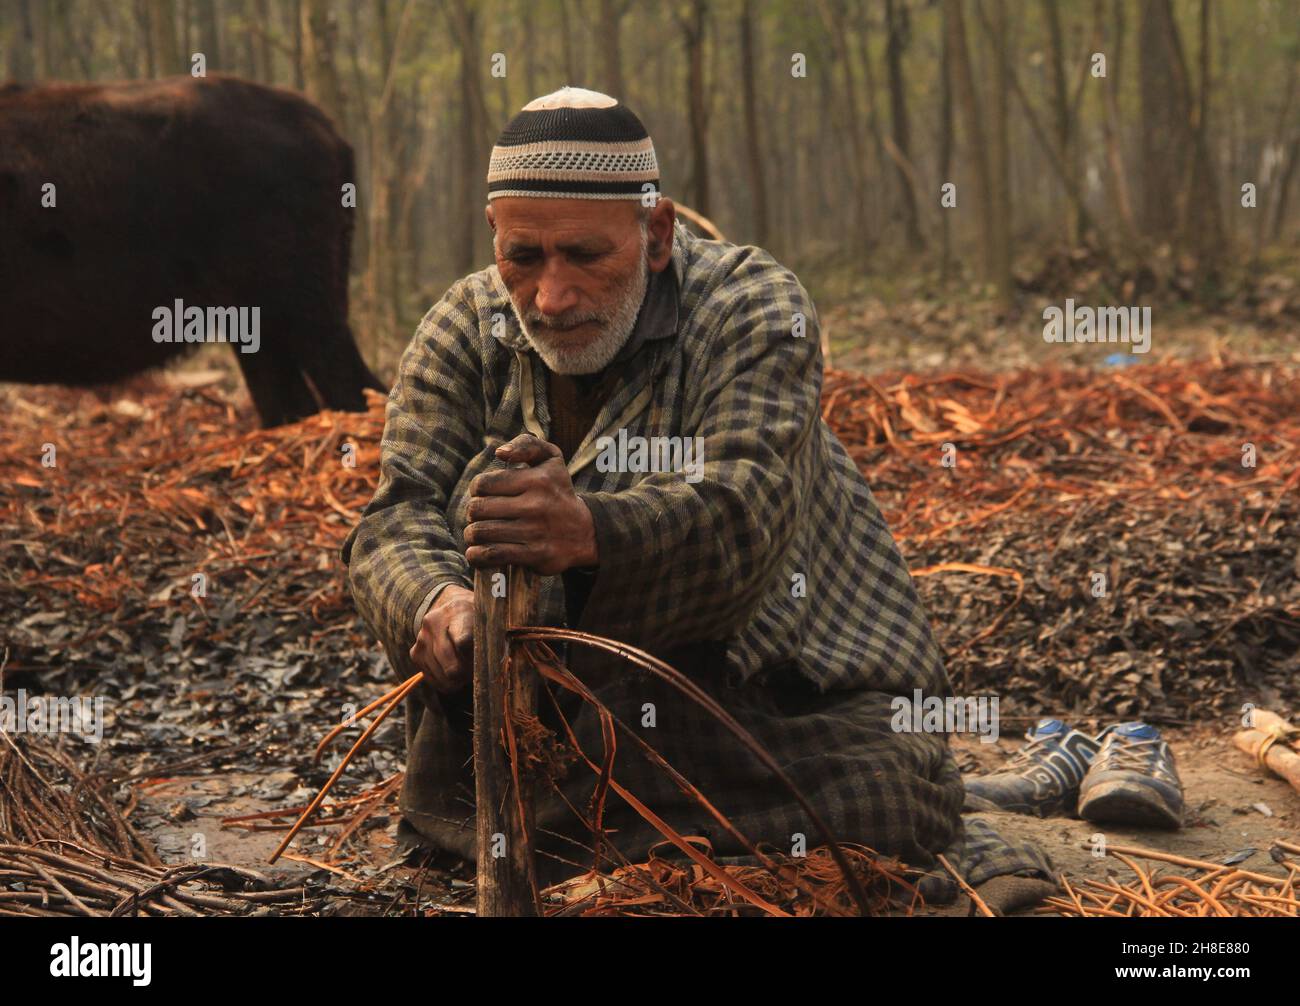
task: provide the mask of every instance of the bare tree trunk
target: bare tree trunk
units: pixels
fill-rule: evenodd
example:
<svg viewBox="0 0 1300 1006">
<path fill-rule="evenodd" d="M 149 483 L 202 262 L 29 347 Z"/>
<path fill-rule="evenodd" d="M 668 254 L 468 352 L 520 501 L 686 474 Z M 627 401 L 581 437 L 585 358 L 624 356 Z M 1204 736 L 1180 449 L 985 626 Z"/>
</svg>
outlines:
<svg viewBox="0 0 1300 1006">
<path fill-rule="evenodd" d="M 887 37 L 886 51 L 893 143 L 903 159 L 910 160 L 910 127 L 907 109 L 903 65 L 903 54 L 907 44 L 910 28 L 906 0 L 886 0 L 886 15 Z M 911 176 L 899 161 L 895 167 L 905 234 L 912 251 L 922 251 L 925 245 L 919 226 L 915 187 Z"/>
<path fill-rule="evenodd" d="M 1188 201 L 1184 203 L 1181 230 L 1188 235 L 1189 243 L 1197 249 L 1198 268 L 1202 275 L 1212 272 L 1222 257 L 1225 243 L 1216 170 L 1208 133 L 1212 87 L 1211 68 L 1211 37 L 1209 0 L 1201 0 L 1199 10 L 1199 90 L 1194 118 L 1189 125 L 1195 149 Z M 1193 200 L 1199 212 L 1193 214 L 1189 204 Z M 1177 31 L 1171 20 L 1171 30 Z"/>
<path fill-rule="evenodd" d="M 1177 73 L 1174 63 L 1181 59 L 1181 54 L 1175 54 L 1170 33 L 1173 15 L 1168 0 L 1142 0 L 1138 43 L 1141 54 L 1139 62 L 1143 126 L 1142 133 L 1143 229 L 1155 239 L 1170 239 L 1175 236 L 1178 220 L 1175 198 L 1182 185 L 1182 169 L 1191 155 L 1187 142 L 1187 123 L 1190 104 L 1184 76 Z"/>
<path fill-rule="evenodd" d="M 1272 201 L 1271 228 L 1269 232 L 1272 240 L 1276 241 L 1280 238 L 1285 217 L 1289 191 L 1300 155 L 1300 130 L 1296 130 L 1285 156 L 1285 169 L 1275 188 L 1275 195 Z M 1300 54 L 1293 52 L 1286 93 L 1275 128 L 1276 144 L 1280 145 L 1284 142 L 1300 74 Z M 1257 237 L 1256 255 L 1262 241 Z M 1263 233 L 1262 212 L 1259 234 Z"/>
<path fill-rule="evenodd" d="M 259 39 L 265 41 L 268 24 L 254 7 L 255 0 L 234 0 L 238 13 L 240 27 L 233 38 L 227 38 L 224 49 L 225 63 L 220 67 L 210 65 L 210 69 L 218 69 L 247 76 L 253 79 L 265 79 L 259 77 L 256 53 Z"/>
<path fill-rule="evenodd" d="M 678 20 L 686 45 L 688 61 L 688 101 L 692 159 L 692 168 L 690 189 L 693 208 L 706 217 L 712 217 L 710 193 L 709 145 L 707 87 L 705 76 L 704 37 L 707 21 L 708 8 L 706 0 L 691 0 L 686 16 L 678 15 Z"/>
<path fill-rule="evenodd" d="M 1296 172 L 1297 165 L 1300 161 L 1300 132 L 1291 142 L 1286 154 L 1286 166 L 1278 184 L 1276 201 L 1272 218 L 1271 236 L 1274 241 L 1280 239 L 1286 215 L 1289 194 Z"/>
<path fill-rule="evenodd" d="M 995 286 L 999 303 L 1005 307 L 1011 303 L 1011 288 L 1010 218 L 1012 214 L 1010 194 L 1010 162 L 1007 108 L 1010 89 L 1009 82 L 1008 26 L 1005 0 L 991 0 L 993 15 L 993 43 L 994 53 L 992 79 L 990 169 L 992 202 L 991 279 Z"/>
<path fill-rule="evenodd" d="M 256 15 L 262 30 L 256 32 L 253 41 L 253 54 L 252 63 L 254 77 L 262 82 L 271 83 L 275 78 L 275 69 L 274 58 L 270 40 L 267 33 L 272 23 L 270 0 L 255 0 Z"/>
<path fill-rule="evenodd" d="M 1010 32 L 990 23 L 982 4 L 976 4 L 974 8 L 977 12 L 984 33 L 996 55 L 998 64 L 994 71 L 998 83 L 995 90 L 999 100 L 1004 100 L 1007 86 L 1014 93 L 1024 113 L 1024 118 L 1035 139 L 1046 155 L 1050 166 L 1063 186 L 1070 204 L 1071 211 L 1082 219 L 1086 220 L 1082 194 L 1076 176 L 1069 171 L 1057 146 L 1043 128 L 1034 109 L 1020 84 L 1014 68 L 1014 62 L 1007 54 Z"/>
<path fill-rule="evenodd" d="M 763 161 L 763 152 L 755 80 L 754 51 L 754 0 L 743 0 L 740 23 L 742 93 L 746 134 L 746 166 L 749 179 L 751 198 L 752 230 L 756 245 L 766 247 L 768 239 L 768 211 L 766 182 Z"/>
<path fill-rule="evenodd" d="M 404 5 L 397 27 L 393 25 L 387 0 L 375 0 L 372 4 L 378 73 L 376 79 L 377 93 L 370 104 L 371 140 L 369 151 L 370 185 L 370 202 L 367 267 L 364 286 L 372 320 L 372 345 L 377 352 L 386 333 L 395 331 L 400 310 L 401 256 L 397 254 L 397 229 L 394 208 L 401 156 L 397 125 L 400 104 L 396 95 L 396 65 L 403 35 L 412 9 L 410 0 Z M 458 25 L 462 17 L 472 21 L 474 16 L 464 0 L 455 0 L 448 13 Z"/>
<path fill-rule="evenodd" d="M 1059 6 L 1054 0 L 1041 0 L 1048 38 L 1048 61 L 1050 74 L 1053 118 L 1056 139 L 1064 171 L 1070 176 L 1074 189 L 1078 189 L 1078 161 L 1075 148 L 1065 66 L 1065 58 Z M 1076 201 L 1073 212 L 1064 217 L 1066 243 L 1071 246 L 1078 245 L 1084 229 L 1082 208 Z"/>
<path fill-rule="evenodd" d="M 1119 214 L 1123 233 L 1130 248 L 1136 248 L 1139 242 L 1138 230 L 1128 183 L 1128 179 L 1118 135 L 1119 122 L 1118 103 L 1125 35 L 1125 18 L 1122 0 L 1114 0 L 1112 19 L 1115 26 L 1114 41 L 1108 51 L 1107 76 L 1102 84 L 1103 138 L 1113 200 Z M 1105 0 L 1095 0 L 1095 36 L 1100 46 L 1104 37 Z"/>
<path fill-rule="evenodd" d="M 951 56 L 951 34 L 948 28 L 948 12 L 946 8 L 941 11 L 942 23 L 942 53 L 939 71 L 940 76 L 939 153 L 939 180 L 941 186 L 952 181 L 951 170 L 953 143 L 953 110 Z M 940 282 L 946 285 L 950 279 L 951 259 L 951 218 L 948 208 L 940 205 L 942 244 L 940 272 Z"/>
<path fill-rule="evenodd" d="M 537 51 L 535 23 L 535 7 L 534 0 L 521 0 L 519 7 L 523 37 L 525 41 L 523 60 L 525 87 L 528 102 L 539 96 L 537 80 Z"/>
<path fill-rule="evenodd" d="M 216 9 L 216 0 L 197 0 L 197 10 L 199 50 L 204 53 L 209 69 L 220 69 L 222 65 L 219 26 Z"/>
<path fill-rule="evenodd" d="M 303 69 L 307 95 L 329 115 L 341 132 L 345 127 L 345 104 L 335 60 L 335 48 L 338 31 L 337 21 L 329 0 L 304 0 L 300 8 Z"/>
<path fill-rule="evenodd" d="M 294 87 L 300 90 L 305 90 L 305 73 L 303 51 L 301 7 L 302 0 L 290 0 L 288 9 L 289 15 L 289 33 L 292 41 L 291 58 L 291 68 Z"/>
<path fill-rule="evenodd" d="M 909 178 L 914 189 L 920 187 L 919 177 L 908 156 L 899 149 L 890 135 L 884 132 L 879 114 L 877 97 L 878 91 L 870 48 L 869 25 L 864 22 L 861 27 L 859 44 L 867 103 L 867 127 L 872 138 L 875 162 L 863 166 L 863 179 L 875 178 L 883 172 L 886 159 L 892 162 L 898 170 Z M 887 205 L 883 186 L 869 185 L 865 180 L 860 184 L 872 190 L 877 218 L 885 213 L 881 206 Z M 898 215 L 891 212 L 891 219 Z"/>
<path fill-rule="evenodd" d="M 151 50 L 154 56 L 152 73 L 157 76 L 167 76 L 184 72 L 185 64 L 182 58 L 176 29 L 175 8 L 173 0 L 147 0 L 146 6 L 151 44 Z"/>
<path fill-rule="evenodd" d="M 128 79 L 139 76 L 139 63 L 140 47 L 136 32 L 132 23 L 130 10 L 125 12 L 119 4 L 112 3 L 108 0 L 98 0 L 96 8 L 108 37 L 113 39 L 113 47 L 116 60 L 116 76 Z M 88 34 L 94 29 L 87 26 Z"/>
<path fill-rule="evenodd" d="M 191 56 L 195 50 L 191 40 L 192 17 L 191 16 L 192 0 L 179 0 L 179 14 L 178 37 L 179 52 L 181 57 L 187 64 L 187 70 Z"/>
<path fill-rule="evenodd" d="M 971 68 L 962 3 L 961 0 L 944 0 L 945 19 L 947 23 L 949 43 L 949 58 L 964 122 L 964 141 L 968 152 L 967 161 L 973 165 L 976 176 L 978 189 L 976 196 L 979 205 L 982 252 L 982 276 L 993 281 L 994 242 L 993 201 L 991 173 L 985 141 L 982 117 Z"/>
<path fill-rule="evenodd" d="M 559 0 L 559 4 L 566 85 L 579 86 L 584 76 L 584 69 L 582 59 L 582 48 L 579 44 L 570 13 L 570 3 L 578 4 L 578 0 Z M 581 9 L 577 20 L 581 23 Z"/>
<path fill-rule="evenodd" d="M 66 77 L 73 71 L 83 79 L 91 79 L 93 75 L 90 60 L 91 45 L 89 35 L 83 40 L 78 38 L 73 26 L 73 19 L 70 0 L 56 0 L 51 5 L 49 15 L 53 22 L 49 35 L 54 35 L 57 28 L 57 38 L 53 49 L 58 54 L 56 61 L 59 77 Z"/>
<path fill-rule="evenodd" d="M 847 42 L 847 27 L 844 8 L 841 0 L 821 0 L 819 7 L 834 61 L 840 68 L 842 79 L 842 101 L 836 101 L 832 91 L 826 102 L 832 110 L 840 106 L 843 110 L 842 131 L 847 134 L 850 148 L 848 170 L 852 191 L 852 218 L 841 222 L 850 224 L 847 236 L 851 247 L 858 252 L 865 252 L 870 232 L 867 205 L 868 186 L 866 180 L 867 163 L 858 105 L 857 84 Z M 873 131 L 876 127 L 873 107 L 871 119 Z"/>
<path fill-rule="evenodd" d="M 37 3 L 31 12 L 34 37 L 35 72 L 38 79 L 45 80 L 57 79 L 59 75 L 55 60 L 52 42 L 51 19 L 52 7 L 47 3 Z"/>
<path fill-rule="evenodd" d="M 484 163 L 482 156 L 482 124 L 480 114 L 483 104 L 480 82 L 480 39 L 476 13 L 465 0 L 452 0 L 447 9 L 460 53 L 460 100 L 458 104 L 458 143 L 460 159 L 458 178 L 453 265 L 458 274 L 463 275 L 473 271 L 477 262 L 475 247 L 483 218 L 483 198 L 481 191 Z"/>
<path fill-rule="evenodd" d="M 157 58 L 154 46 L 154 40 L 150 25 L 150 17 L 148 7 L 149 0 L 135 0 L 134 10 L 138 31 L 143 43 L 145 61 L 145 76 L 152 78 L 156 76 Z"/>
<path fill-rule="evenodd" d="M 599 47 L 601 51 L 601 84 L 604 92 L 625 102 L 628 98 L 623 75 L 620 39 L 620 24 L 626 8 L 622 0 L 600 0 L 599 13 Z"/>
<path fill-rule="evenodd" d="M 14 17 L 15 23 L 10 40 L 10 47 L 8 59 L 9 74 L 17 83 L 31 83 L 35 78 L 35 63 L 32 56 L 35 45 L 35 39 L 31 6 L 31 0 L 8 0 L 8 4 Z"/>
<path fill-rule="evenodd" d="M 817 120 L 817 132 L 813 144 L 799 144 L 808 162 L 812 183 L 813 210 L 808 219 L 831 221 L 827 236 L 865 254 L 867 245 L 865 230 L 858 222 L 860 218 L 857 212 L 848 212 L 841 205 L 842 176 L 829 167 L 853 160 L 851 152 L 844 145 L 848 130 L 843 121 L 833 116 L 819 116 Z M 829 74 L 817 74 L 808 80 L 818 88 L 816 108 L 835 108 L 840 104 L 833 77 Z M 854 184 L 854 197 L 859 196 L 858 186 Z"/>
</svg>

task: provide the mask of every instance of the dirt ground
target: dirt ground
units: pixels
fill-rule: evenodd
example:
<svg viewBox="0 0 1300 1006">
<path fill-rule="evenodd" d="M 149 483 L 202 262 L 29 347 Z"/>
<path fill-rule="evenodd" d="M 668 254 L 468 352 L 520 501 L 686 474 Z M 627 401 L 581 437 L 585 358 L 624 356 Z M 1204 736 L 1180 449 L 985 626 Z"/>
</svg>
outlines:
<svg viewBox="0 0 1300 1006">
<path fill-rule="evenodd" d="M 1092 854 L 1099 832 L 1108 844 L 1144 847 L 1217 864 L 1255 850 L 1238 865 L 1259 873 L 1286 876 L 1270 859 L 1268 849 L 1274 840 L 1300 841 L 1300 794 L 1283 781 L 1265 773 L 1231 743 L 1236 723 L 1223 726 L 1207 724 L 1184 728 L 1166 728 L 1162 732 L 1174 752 L 1185 793 L 1184 827 L 1176 831 L 1100 826 L 1077 818 L 1057 817 L 1042 819 L 1007 813 L 982 814 L 1009 840 L 1034 841 L 1048 852 L 1056 866 L 1071 878 L 1105 879 L 1112 875 L 1132 879 L 1127 870 L 1113 858 Z M 980 772 L 993 772 L 1024 740 L 1002 736 L 994 745 L 963 737 L 953 743 L 963 769 L 978 764 Z"/>
<path fill-rule="evenodd" d="M 1233 727 L 1201 726 L 1164 730 L 1176 756 L 1186 798 L 1185 826 L 1176 831 L 1101 827 L 1078 818 L 1056 817 L 1041 819 L 1006 813 L 982 813 L 1007 840 L 1037 842 L 1070 879 L 1130 879 L 1117 860 L 1092 853 L 1099 833 L 1112 845 L 1143 847 L 1218 864 L 1234 856 L 1243 868 L 1271 875 L 1285 875 L 1270 859 L 1268 849 L 1275 839 L 1300 842 L 1300 795 L 1276 777 L 1266 776 L 1230 742 Z M 418 878 L 415 864 L 406 860 L 394 837 L 396 821 L 369 833 L 367 863 L 354 869 L 301 861 L 313 858 L 310 847 L 269 867 L 267 860 L 283 833 L 222 827 L 221 818 L 282 809 L 308 800 L 312 791 L 297 786 L 291 773 L 275 773 L 273 778 L 244 772 L 147 780 L 137 786 L 141 806 L 134 817 L 168 863 L 188 862 L 196 838 L 201 836 L 209 859 L 261 871 L 283 882 L 300 883 L 320 869 L 332 870 L 332 880 L 341 888 L 359 892 L 363 886 L 375 893 L 357 894 L 345 910 L 364 913 L 368 901 L 377 909 Z M 467 867 L 426 874 L 417 900 L 424 910 L 459 914 L 469 908 L 472 873 Z M 995 772 L 1022 742 L 1021 738 L 1004 736 L 991 745 L 964 736 L 954 739 L 954 751 L 964 771 Z M 326 830 L 314 842 L 322 849 L 333 835 Z"/>
</svg>

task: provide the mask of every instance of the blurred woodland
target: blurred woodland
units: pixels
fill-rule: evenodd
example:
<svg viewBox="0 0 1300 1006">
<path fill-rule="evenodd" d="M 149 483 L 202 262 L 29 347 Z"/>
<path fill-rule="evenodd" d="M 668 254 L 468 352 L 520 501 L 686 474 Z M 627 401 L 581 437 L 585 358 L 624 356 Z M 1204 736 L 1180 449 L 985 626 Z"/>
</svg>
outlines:
<svg viewBox="0 0 1300 1006">
<path fill-rule="evenodd" d="M 730 240 L 760 244 L 794 267 L 815 295 L 867 282 L 878 296 L 896 276 L 922 276 L 935 299 L 977 298 L 1005 311 L 1028 290 L 1052 290 L 1057 270 L 1093 269 L 1110 298 L 1164 296 L 1212 306 L 1269 268 L 1294 275 L 1300 233 L 1300 0 L 720 0 L 125 0 L 0 0 L 0 47 L 7 76 L 21 82 L 108 80 L 190 73 L 200 52 L 206 73 L 227 73 L 304 91 L 332 116 L 356 150 L 360 198 L 354 252 L 353 321 L 368 355 L 406 342 L 414 322 L 455 278 L 491 262 L 483 180 L 490 146 L 504 123 L 525 101 L 567 83 L 601 89 L 626 101 L 645 121 L 657 145 L 665 193 L 712 219 Z M 949 181 L 955 206 L 941 205 Z"/>
</svg>

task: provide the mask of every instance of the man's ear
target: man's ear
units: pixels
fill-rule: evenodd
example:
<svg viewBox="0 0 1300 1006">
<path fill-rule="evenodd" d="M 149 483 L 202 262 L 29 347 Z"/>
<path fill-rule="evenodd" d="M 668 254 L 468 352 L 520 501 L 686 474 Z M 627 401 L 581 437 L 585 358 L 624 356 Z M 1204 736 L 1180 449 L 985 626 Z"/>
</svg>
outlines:
<svg viewBox="0 0 1300 1006">
<path fill-rule="evenodd" d="M 667 267 L 671 259 L 675 218 L 675 207 L 671 200 L 660 196 L 647 221 L 648 240 L 647 245 L 647 254 L 648 266 L 652 272 L 661 272 Z"/>
<path fill-rule="evenodd" d="M 490 228 L 495 232 L 496 228 L 495 218 L 493 206 L 489 202 L 485 207 L 485 217 Z"/>
</svg>

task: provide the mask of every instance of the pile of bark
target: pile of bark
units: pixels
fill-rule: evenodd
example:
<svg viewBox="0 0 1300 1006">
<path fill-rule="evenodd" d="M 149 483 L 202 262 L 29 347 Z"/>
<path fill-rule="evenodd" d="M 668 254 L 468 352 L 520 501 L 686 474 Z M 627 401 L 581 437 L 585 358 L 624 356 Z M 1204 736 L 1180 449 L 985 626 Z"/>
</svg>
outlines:
<svg viewBox="0 0 1300 1006">
<path fill-rule="evenodd" d="M 362 706 L 388 678 L 387 665 L 352 608 L 338 555 L 339 545 L 373 488 L 383 414 L 379 405 L 369 414 L 331 413 L 267 431 L 212 390 L 161 390 L 114 403 L 70 390 L 21 388 L 10 391 L 6 408 L 14 422 L 0 452 L 0 607 L 6 614 L 0 645 L 8 649 L 7 686 L 73 696 L 91 692 L 107 698 L 102 750 L 135 768 L 179 761 L 198 752 L 229 751 L 225 764 L 280 769 L 310 748 L 323 726 Z M 365 764 L 373 783 L 401 768 L 399 736 L 386 729 Z"/>
<path fill-rule="evenodd" d="M 831 370 L 824 381 L 823 414 L 863 471 L 914 571 L 959 687 L 989 688 L 1029 706 L 1195 720 L 1247 698 L 1271 705 L 1292 693 L 1300 641 L 1296 482 L 1300 475 L 1300 381 L 1293 369 L 1220 360 L 1100 371 L 1042 368 L 993 375 L 974 371 L 875 377 Z M 113 404 L 65 389 L 19 389 L 5 391 L 12 430 L 0 450 L 0 590 L 9 683 L 69 693 L 88 684 L 111 697 L 115 739 L 138 752 L 165 746 L 172 753 L 258 739 L 260 748 L 301 745 L 351 704 L 390 682 L 385 662 L 351 606 L 337 549 L 375 486 L 383 413 L 380 395 L 367 414 L 327 413 L 278 430 L 259 430 L 212 391 L 160 392 Z M 400 763 L 380 757 L 369 781 L 385 779 Z M 951 562 L 1000 569 L 990 574 L 935 568 Z"/>
<path fill-rule="evenodd" d="M 1300 525 L 1297 521 L 1300 470 L 1300 386 L 1294 369 L 1219 361 L 1097 371 L 1038 368 L 991 376 L 968 372 L 876 379 L 844 373 L 827 375 L 823 411 L 870 482 L 915 573 L 958 690 L 995 692 L 1003 697 L 1003 713 L 1055 712 L 1081 716 L 1141 715 L 1163 722 L 1200 720 L 1248 701 L 1269 706 L 1295 697 L 1300 658 Z"/>
<path fill-rule="evenodd" d="M 0 865 L 12 897 L 0 906 L 19 914 L 281 910 L 276 894 L 251 874 L 163 863 L 120 827 L 131 811 L 131 780 L 175 772 L 247 771 L 266 781 L 248 795 L 280 805 L 283 818 L 327 778 L 331 765 L 310 766 L 309 751 L 324 731 L 392 685 L 386 662 L 352 607 L 337 550 L 377 482 L 382 395 L 365 415 L 328 413 L 268 432 L 214 389 L 143 389 L 118 401 L 58 388 L 0 388 L 10 430 L 0 450 L 0 647 L 4 692 L 106 697 L 101 744 L 68 736 L 21 759 L 15 746 L 0 747 Z M 1300 521 L 1300 377 L 1290 367 L 1217 360 L 1105 370 L 1039 368 L 993 374 L 974 370 L 879 376 L 827 371 L 822 413 L 867 478 L 913 570 L 959 692 L 999 694 L 1004 717 L 1053 713 L 1079 719 L 1140 715 L 1161 723 L 1202 720 L 1250 701 L 1261 707 L 1294 706 L 1300 691 Z M 340 798 L 365 807 L 347 841 L 327 846 L 333 868 L 379 874 L 360 846 L 366 831 L 391 823 L 392 780 L 402 767 L 401 725 L 394 717 L 350 768 Z M 53 792 L 76 793 L 83 833 L 58 818 L 75 816 Z M 396 891 L 391 902 L 419 910 L 424 894 Z M 367 794 L 388 794 L 378 813 Z"/>
</svg>

